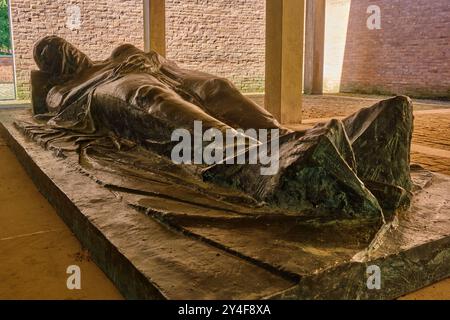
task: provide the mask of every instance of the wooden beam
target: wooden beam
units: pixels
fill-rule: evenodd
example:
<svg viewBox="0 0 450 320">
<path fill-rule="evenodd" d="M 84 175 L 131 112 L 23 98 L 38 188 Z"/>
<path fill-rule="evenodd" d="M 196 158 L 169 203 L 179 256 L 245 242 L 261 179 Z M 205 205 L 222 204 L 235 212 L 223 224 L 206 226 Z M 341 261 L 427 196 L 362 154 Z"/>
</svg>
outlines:
<svg viewBox="0 0 450 320">
<path fill-rule="evenodd" d="M 305 0 L 266 0 L 266 73 L 265 96 L 265 105 L 268 111 L 272 113 L 282 124 L 296 123 L 300 123 L 302 118 L 303 65 L 304 34 L 305 12 Z"/>
<path fill-rule="evenodd" d="M 166 30 L 165 23 L 166 25 L 165 12 L 165 0 L 143 0 L 144 14 L 144 48 L 146 52 L 153 50 L 164 56 L 166 55 L 166 38 L 165 36 Z"/>
</svg>

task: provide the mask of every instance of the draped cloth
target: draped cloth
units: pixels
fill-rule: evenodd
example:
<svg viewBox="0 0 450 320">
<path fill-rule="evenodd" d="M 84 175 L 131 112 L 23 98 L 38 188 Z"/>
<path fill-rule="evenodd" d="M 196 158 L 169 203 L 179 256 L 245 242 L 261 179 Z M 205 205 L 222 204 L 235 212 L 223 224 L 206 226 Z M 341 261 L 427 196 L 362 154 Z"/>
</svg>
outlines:
<svg viewBox="0 0 450 320">
<path fill-rule="evenodd" d="M 344 220 L 361 219 L 377 224 L 383 223 L 386 212 L 409 206 L 412 186 L 409 168 L 409 156 L 413 121 L 411 100 L 403 96 L 382 102 L 342 121 L 334 120 L 306 131 L 294 132 L 281 126 L 270 113 L 240 93 L 228 80 L 198 71 L 185 70 L 154 52 L 145 53 L 131 45 L 120 45 L 105 61 L 95 62 L 65 40 L 52 36 L 40 40 L 35 46 L 34 55 L 40 74 L 47 82 L 35 110 L 45 110 L 35 115 L 35 122 L 17 122 L 21 130 L 49 149 L 56 150 L 57 154 L 76 155 L 81 168 L 96 177 L 101 183 L 126 194 L 135 206 L 143 203 L 136 195 L 163 195 L 163 199 L 177 199 L 185 206 L 201 206 L 202 202 L 207 211 L 219 216 L 223 213 L 255 216 L 302 217 L 306 220 Z M 273 176 L 263 177 L 258 174 L 261 165 L 176 165 L 168 158 L 174 146 L 171 136 L 175 129 L 185 129 L 192 133 L 194 121 L 202 121 L 203 130 L 214 128 L 224 133 L 228 130 L 245 129 L 280 129 L 280 167 Z M 365 156 L 368 144 L 380 154 L 374 161 Z M 41 87 L 42 82 L 32 82 L 32 87 Z M 184 211 L 179 205 L 176 210 Z"/>
</svg>

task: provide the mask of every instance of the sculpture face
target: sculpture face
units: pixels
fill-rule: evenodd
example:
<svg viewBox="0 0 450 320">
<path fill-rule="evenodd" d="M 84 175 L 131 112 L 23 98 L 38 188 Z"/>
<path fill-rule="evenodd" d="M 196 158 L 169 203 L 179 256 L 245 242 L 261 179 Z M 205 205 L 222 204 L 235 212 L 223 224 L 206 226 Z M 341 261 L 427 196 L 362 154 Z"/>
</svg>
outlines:
<svg viewBox="0 0 450 320">
<path fill-rule="evenodd" d="M 56 36 L 48 36 L 37 42 L 34 48 L 34 58 L 37 65 L 41 71 L 57 76 L 73 76 L 92 65 L 92 63 L 86 55 L 68 42 L 63 39 Z"/>
<path fill-rule="evenodd" d="M 383 209 L 394 210 L 409 204 L 411 187 L 409 158 L 413 121 L 411 100 L 405 97 L 391 99 L 364 110 L 342 121 L 334 120 L 303 132 L 293 132 L 283 127 L 265 110 L 244 96 L 227 80 L 197 71 L 184 70 L 154 53 L 148 54 L 130 45 L 123 45 L 115 50 L 110 58 L 98 64 L 92 63 L 87 56 L 63 39 L 56 37 L 47 37 L 36 43 L 35 60 L 41 71 L 52 76 L 58 84 L 37 101 L 48 101 L 34 110 L 50 109 L 49 100 L 54 111 L 46 127 L 53 132 L 60 130 L 62 138 L 67 134 L 84 137 L 79 141 L 85 141 L 89 135 L 94 139 L 115 137 L 115 142 L 95 154 L 122 152 L 119 139 L 124 139 L 164 157 L 168 162 L 175 143 L 172 139 L 173 130 L 181 129 L 189 134 L 195 131 L 194 122 L 201 122 L 204 130 L 215 129 L 220 133 L 235 129 L 274 129 L 280 131 L 279 168 L 270 176 L 262 176 L 259 164 L 230 165 L 223 163 L 212 166 L 198 166 L 195 178 L 180 177 L 187 184 L 199 180 L 208 185 L 194 188 L 204 188 L 205 193 L 218 186 L 237 190 L 255 202 L 286 213 L 331 220 L 360 218 L 383 221 Z M 87 154 L 80 145 L 80 158 Z M 48 143 L 58 143 L 59 136 Z M 369 156 L 370 151 L 376 152 L 376 156 Z M 224 195 L 216 195 L 222 200 Z"/>
</svg>

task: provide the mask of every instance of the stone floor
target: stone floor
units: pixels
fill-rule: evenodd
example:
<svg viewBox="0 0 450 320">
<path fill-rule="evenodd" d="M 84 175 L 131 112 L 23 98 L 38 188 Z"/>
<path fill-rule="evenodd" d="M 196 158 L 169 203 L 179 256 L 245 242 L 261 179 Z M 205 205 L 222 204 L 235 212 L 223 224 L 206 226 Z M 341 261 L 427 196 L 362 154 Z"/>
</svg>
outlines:
<svg viewBox="0 0 450 320">
<path fill-rule="evenodd" d="M 41 195 L 13 155 L 0 138 L 0 226 L 10 226 L 0 228 L 0 256 L 2 260 L 0 267 L 0 299 L 44 299 L 49 298 L 72 299 L 119 299 L 120 295 L 111 283 L 89 258 L 89 254 L 85 252 L 70 231 L 58 217 L 53 209 Z M 434 171 L 438 171 L 450 175 L 450 102 L 415 101 L 416 130 L 414 135 L 413 160 Z M 310 96 L 305 98 L 304 109 L 305 122 L 310 125 L 324 118 L 344 116 L 352 113 L 360 108 L 372 105 L 383 97 Z M 403 299 L 450 299 L 450 279 L 407 296 Z M 66 267 L 72 264 L 79 265 L 82 269 L 82 291 L 69 291 L 66 287 Z M 264 100 L 262 96 L 255 96 L 254 99 L 260 102 Z"/>
<path fill-rule="evenodd" d="M 101 270 L 90 260 L 89 253 L 81 247 L 80 243 L 70 230 L 59 217 L 53 208 L 39 192 L 11 151 L 0 137 L 0 278 L 0 299 L 63 299 L 67 300 L 76 299 L 122 299 L 119 292 Z M 66 283 L 68 277 L 67 268 L 72 265 L 78 265 L 81 270 L 81 290 L 68 291 Z"/>
</svg>

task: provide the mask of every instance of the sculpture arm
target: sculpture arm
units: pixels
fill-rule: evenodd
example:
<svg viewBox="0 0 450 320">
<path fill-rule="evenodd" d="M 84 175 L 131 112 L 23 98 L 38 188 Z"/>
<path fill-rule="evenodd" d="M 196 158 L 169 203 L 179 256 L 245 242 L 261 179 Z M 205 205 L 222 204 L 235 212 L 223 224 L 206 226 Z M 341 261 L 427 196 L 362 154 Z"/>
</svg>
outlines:
<svg viewBox="0 0 450 320">
<path fill-rule="evenodd" d="M 218 77 L 207 73 L 182 69 L 171 63 L 164 63 L 161 71 L 176 79 L 181 83 L 182 87 L 191 92 L 200 100 L 205 111 L 212 116 L 235 128 L 248 129 L 273 129 L 280 128 L 283 132 L 288 132 L 289 130 L 282 128 L 279 122 L 266 110 L 244 95 L 236 88 L 232 82 L 224 78 Z"/>
</svg>

